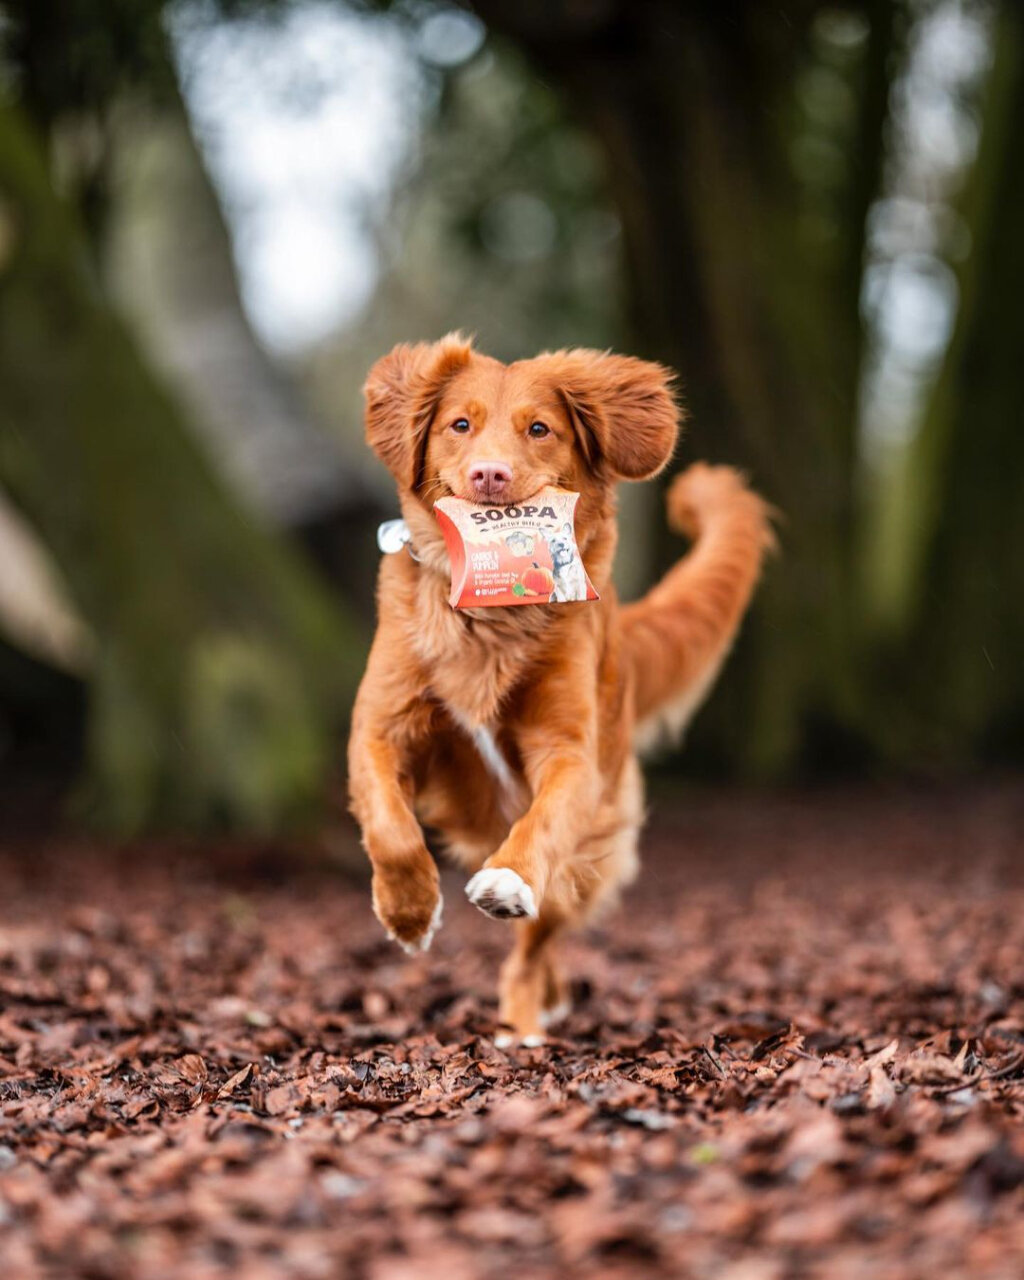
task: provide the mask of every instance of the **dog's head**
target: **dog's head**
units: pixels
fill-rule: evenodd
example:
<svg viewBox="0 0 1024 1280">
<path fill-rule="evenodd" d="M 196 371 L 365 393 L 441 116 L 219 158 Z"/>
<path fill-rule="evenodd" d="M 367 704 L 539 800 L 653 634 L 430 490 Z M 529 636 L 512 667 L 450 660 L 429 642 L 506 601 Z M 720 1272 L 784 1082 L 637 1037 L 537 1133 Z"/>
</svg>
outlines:
<svg viewBox="0 0 1024 1280">
<path fill-rule="evenodd" d="M 660 365 L 634 358 L 581 349 L 548 353 L 506 365 L 472 350 L 471 343 L 455 333 L 433 344 L 399 345 L 372 367 L 365 386 L 367 440 L 395 477 L 402 497 L 415 499 L 429 509 L 438 498 L 451 494 L 474 502 L 505 505 L 523 501 L 547 484 L 591 495 L 621 479 L 642 480 L 654 475 L 667 463 L 677 438 L 679 414 L 670 390 L 673 374 Z"/>
</svg>

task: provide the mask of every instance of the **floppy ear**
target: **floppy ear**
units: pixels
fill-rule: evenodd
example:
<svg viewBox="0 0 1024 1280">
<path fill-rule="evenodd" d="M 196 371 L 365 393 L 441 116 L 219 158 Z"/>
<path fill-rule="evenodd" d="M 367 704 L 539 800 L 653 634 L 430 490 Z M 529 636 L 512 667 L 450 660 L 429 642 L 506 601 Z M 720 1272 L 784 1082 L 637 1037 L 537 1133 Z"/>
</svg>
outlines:
<svg viewBox="0 0 1024 1280">
<path fill-rule="evenodd" d="M 419 482 L 426 436 L 444 388 L 451 377 L 468 364 L 472 349 L 471 342 L 454 332 L 434 343 L 399 344 L 372 366 L 364 386 L 366 439 L 373 450 L 393 475 L 402 490 L 414 489 Z"/>
<path fill-rule="evenodd" d="M 617 478 L 632 480 L 647 479 L 661 470 L 670 459 L 679 432 L 680 411 L 672 395 L 673 372 L 660 364 L 626 356 L 581 349 L 546 354 L 539 359 L 549 364 L 549 373 L 564 401 L 585 457 L 594 468 L 603 466 Z"/>
</svg>

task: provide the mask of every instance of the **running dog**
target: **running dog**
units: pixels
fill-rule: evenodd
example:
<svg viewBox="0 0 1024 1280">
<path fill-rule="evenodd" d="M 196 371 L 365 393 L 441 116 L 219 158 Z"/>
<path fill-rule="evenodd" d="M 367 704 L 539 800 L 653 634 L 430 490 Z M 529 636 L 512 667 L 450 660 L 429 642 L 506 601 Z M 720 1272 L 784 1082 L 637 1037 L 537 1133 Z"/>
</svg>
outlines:
<svg viewBox="0 0 1024 1280">
<path fill-rule="evenodd" d="M 427 828 L 469 873 L 467 895 L 488 916 L 516 920 L 516 941 L 501 974 L 499 1018 L 506 1035 L 533 1044 L 566 1008 L 567 988 L 554 956 L 558 935 L 590 917 L 635 876 L 643 805 L 637 746 L 681 731 L 707 695 L 736 634 L 772 540 L 769 507 L 729 468 L 696 464 L 675 478 L 668 491 L 668 521 L 692 540 L 692 548 L 643 599 L 622 607 L 610 579 L 616 543 L 616 484 L 652 478 L 670 461 L 680 425 L 670 372 L 661 365 L 615 354 L 569 349 L 507 364 L 479 353 L 458 334 L 436 342 L 398 346 L 374 365 L 365 386 L 367 439 L 395 479 L 410 544 L 382 561 L 378 589 L 378 627 L 353 713 L 348 762 L 352 804 L 373 869 L 372 904 L 387 933 L 412 953 L 427 948 L 442 918 L 438 871 L 423 834 Z M 432 504 L 446 494 L 487 505 L 520 503 L 548 484 L 579 492 L 575 526 L 580 553 L 601 599 L 587 603 L 453 611 L 448 604 L 451 570 Z"/>
</svg>

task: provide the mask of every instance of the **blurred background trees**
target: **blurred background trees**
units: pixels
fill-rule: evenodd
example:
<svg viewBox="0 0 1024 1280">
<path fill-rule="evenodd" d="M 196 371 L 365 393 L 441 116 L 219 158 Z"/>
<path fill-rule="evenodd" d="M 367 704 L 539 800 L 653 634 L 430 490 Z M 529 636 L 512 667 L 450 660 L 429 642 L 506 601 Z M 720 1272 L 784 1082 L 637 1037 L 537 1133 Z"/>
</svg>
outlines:
<svg viewBox="0 0 1024 1280">
<path fill-rule="evenodd" d="M 1023 275 L 1022 14 L 1007 0 L 708 5 L 684 0 L 481 0 L 467 7 L 425 2 L 141 0 L 0 0 L 0 703 L 5 767 L 58 758 L 82 769 L 92 814 L 126 828 L 164 820 L 280 827 L 322 795 L 371 623 L 375 523 L 393 505 L 388 484 L 362 450 L 358 390 L 367 365 L 393 342 L 463 328 L 503 359 L 565 344 L 616 345 L 678 368 L 691 417 L 679 463 L 700 456 L 740 464 L 783 513 L 782 548 L 721 687 L 695 727 L 686 770 L 777 779 L 856 770 L 970 768 L 1024 757 L 1022 465 L 1017 459 L 1022 381 L 1016 288 Z M 681 549 L 665 534 L 656 492 L 624 491 L 620 584 L 636 594 Z"/>
</svg>

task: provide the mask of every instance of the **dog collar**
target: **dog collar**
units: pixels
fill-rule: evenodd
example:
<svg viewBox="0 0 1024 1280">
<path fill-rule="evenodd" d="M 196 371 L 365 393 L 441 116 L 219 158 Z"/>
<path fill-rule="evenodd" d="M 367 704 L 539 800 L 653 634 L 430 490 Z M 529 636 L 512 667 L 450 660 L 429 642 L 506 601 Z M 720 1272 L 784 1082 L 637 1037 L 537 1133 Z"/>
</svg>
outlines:
<svg viewBox="0 0 1024 1280">
<path fill-rule="evenodd" d="M 377 542 L 379 550 L 384 554 L 397 554 L 407 545 L 412 559 L 418 562 L 420 558 L 415 552 L 412 545 L 412 536 L 408 525 L 404 518 L 399 518 L 386 521 L 380 524 L 377 531 Z"/>
</svg>

